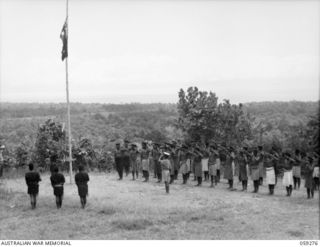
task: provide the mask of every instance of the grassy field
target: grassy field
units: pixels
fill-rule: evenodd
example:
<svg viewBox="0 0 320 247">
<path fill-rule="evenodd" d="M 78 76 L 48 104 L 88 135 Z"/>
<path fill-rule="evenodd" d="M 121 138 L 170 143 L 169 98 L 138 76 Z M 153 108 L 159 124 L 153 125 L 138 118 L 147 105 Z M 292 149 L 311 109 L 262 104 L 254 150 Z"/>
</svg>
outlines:
<svg viewBox="0 0 320 247">
<path fill-rule="evenodd" d="M 266 184 L 260 188 L 259 194 L 250 193 L 252 189 L 252 183 L 250 183 L 248 192 L 240 192 L 241 184 L 236 183 L 237 191 L 228 191 L 226 182 L 222 181 L 216 188 L 210 188 L 209 183 L 204 182 L 202 187 L 194 187 L 195 182 L 190 180 L 187 186 L 181 185 L 181 178 L 170 187 L 170 195 L 165 194 L 164 184 L 156 184 L 154 178 L 148 183 L 143 183 L 140 179 L 136 181 L 130 181 L 131 177 L 125 177 L 123 181 L 118 181 L 116 174 L 104 174 L 90 173 L 91 180 L 89 186 L 88 206 L 84 210 L 80 208 L 80 203 L 75 184 L 66 183 L 65 188 L 65 195 L 62 209 L 57 210 L 48 175 L 42 177 L 37 210 L 31 210 L 24 180 L 20 178 L 12 179 L 5 179 L 0 186 L 0 239 L 138 239 L 279 239 L 319 239 L 319 193 L 311 200 L 306 200 L 306 190 L 302 185 L 299 191 L 294 190 L 290 198 L 285 196 L 286 192 L 280 181 L 273 196 L 268 196 Z"/>
</svg>

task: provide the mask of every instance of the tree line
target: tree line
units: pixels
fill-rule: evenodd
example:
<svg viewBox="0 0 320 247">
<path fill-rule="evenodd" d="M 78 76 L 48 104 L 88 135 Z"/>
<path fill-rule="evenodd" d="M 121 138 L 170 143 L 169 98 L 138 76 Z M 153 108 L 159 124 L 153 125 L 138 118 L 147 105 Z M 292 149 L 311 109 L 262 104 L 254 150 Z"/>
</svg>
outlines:
<svg viewBox="0 0 320 247">
<path fill-rule="evenodd" d="M 107 153 L 114 148 L 114 140 L 121 139 L 127 139 L 133 142 L 140 142 L 144 140 L 151 140 L 155 142 L 163 142 L 175 139 L 180 139 L 201 142 L 211 139 L 231 145 L 263 145 L 268 149 L 274 147 L 280 150 L 293 150 L 297 148 L 307 152 L 312 150 L 319 153 L 319 102 L 255 102 L 240 104 L 233 104 L 228 100 L 220 100 L 214 92 L 201 91 L 196 87 L 191 87 L 185 90 L 181 89 L 178 94 L 179 99 L 177 104 L 142 104 L 138 103 L 126 104 L 89 104 L 75 103 L 71 104 L 71 118 L 74 158 L 79 160 L 78 154 L 85 150 L 91 163 L 97 165 L 104 160 L 108 159 Z M 66 113 L 65 104 L 45 104 L 1 103 L 0 136 L 0 142 L 6 146 L 5 157 L 10 158 L 13 165 L 21 165 L 30 160 L 40 163 L 44 162 L 45 157 L 50 156 L 60 159 L 66 156 L 67 145 L 66 140 Z"/>
</svg>

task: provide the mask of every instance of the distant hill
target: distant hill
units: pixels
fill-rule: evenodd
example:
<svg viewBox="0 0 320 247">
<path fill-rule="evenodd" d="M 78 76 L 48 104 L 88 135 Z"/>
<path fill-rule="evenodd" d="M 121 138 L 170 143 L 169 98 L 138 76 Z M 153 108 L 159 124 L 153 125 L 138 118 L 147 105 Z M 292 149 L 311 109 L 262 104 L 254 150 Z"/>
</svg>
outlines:
<svg viewBox="0 0 320 247">
<path fill-rule="evenodd" d="M 174 124 L 178 116 L 176 104 L 166 104 L 162 103 L 154 104 L 142 104 L 138 103 L 124 104 L 93 104 L 71 103 L 71 115 L 73 138 L 77 140 L 84 137 L 92 139 L 95 146 L 100 147 L 108 140 L 115 138 L 128 138 L 137 140 L 145 138 L 150 139 L 158 139 L 173 138 L 179 136 L 179 132 L 174 128 Z M 319 114 L 319 102 L 305 102 L 292 101 L 288 102 L 253 102 L 244 104 L 244 109 L 248 114 L 251 119 L 255 137 L 270 143 L 276 141 L 285 146 L 289 145 L 293 142 L 290 138 L 298 133 L 297 130 L 303 131 L 311 117 Z M 0 140 L 8 145 L 13 151 L 22 141 L 32 146 L 36 137 L 37 129 L 39 124 L 43 123 L 46 119 L 51 118 L 62 122 L 66 122 L 66 104 L 18 103 L 0 103 Z"/>
<path fill-rule="evenodd" d="M 282 102 L 278 102 L 274 101 L 276 102 L 255 102 L 245 103 L 244 105 L 248 112 L 256 116 L 264 116 L 288 114 L 293 116 L 300 117 L 313 115 L 319 111 L 319 101 L 317 102 L 304 102 L 296 101 Z"/>
<path fill-rule="evenodd" d="M 0 113 L 2 119 L 7 118 L 23 118 L 32 117 L 55 116 L 62 116 L 66 114 L 66 103 L 0 103 Z M 176 111 L 176 105 L 174 104 L 157 103 L 147 104 L 136 103 L 124 104 L 110 104 L 90 103 L 92 104 L 84 103 L 71 103 L 70 106 L 72 115 L 75 115 L 87 113 L 115 112 L 123 112 L 160 111 Z"/>
</svg>

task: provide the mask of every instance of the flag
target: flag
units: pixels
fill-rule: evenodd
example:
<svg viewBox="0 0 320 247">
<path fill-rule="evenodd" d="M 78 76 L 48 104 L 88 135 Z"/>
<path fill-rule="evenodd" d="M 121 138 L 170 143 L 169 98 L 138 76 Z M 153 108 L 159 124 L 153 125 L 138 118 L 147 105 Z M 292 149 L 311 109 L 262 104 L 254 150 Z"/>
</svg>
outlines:
<svg viewBox="0 0 320 247">
<path fill-rule="evenodd" d="M 67 18 L 66 20 L 61 31 L 60 36 L 61 39 L 63 44 L 62 50 L 61 55 L 62 53 L 62 61 L 66 58 L 68 57 L 68 31 Z"/>
</svg>

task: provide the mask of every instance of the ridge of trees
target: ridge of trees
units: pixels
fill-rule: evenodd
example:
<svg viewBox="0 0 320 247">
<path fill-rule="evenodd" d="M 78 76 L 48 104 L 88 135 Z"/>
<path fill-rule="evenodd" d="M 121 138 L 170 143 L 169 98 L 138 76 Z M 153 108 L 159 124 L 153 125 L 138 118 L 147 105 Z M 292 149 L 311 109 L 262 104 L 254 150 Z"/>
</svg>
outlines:
<svg viewBox="0 0 320 247">
<path fill-rule="evenodd" d="M 93 104 L 71 103 L 71 118 L 73 143 L 77 144 L 84 139 L 89 139 L 92 144 L 92 148 L 101 154 L 105 150 L 112 150 L 114 143 L 110 140 L 119 139 L 128 139 L 139 143 L 143 138 L 160 142 L 170 139 L 185 138 L 185 126 L 179 124 L 179 115 L 181 118 L 182 105 L 157 103 L 149 104 L 134 103 L 130 104 Z M 301 102 L 297 101 L 283 102 L 252 102 L 239 105 L 232 105 L 228 100 L 219 104 L 214 95 L 202 93 L 203 99 L 210 96 L 216 113 L 225 112 L 224 108 L 233 108 L 236 113 L 237 122 L 234 126 L 235 133 L 230 134 L 229 140 L 236 140 L 240 143 L 246 140 L 253 144 L 262 143 L 268 148 L 275 145 L 280 149 L 294 149 L 294 148 L 319 150 L 319 102 Z M 30 153 L 35 153 L 34 147 L 36 146 L 39 127 L 49 119 L 59 123 L 66 123 L 66 104 L 14 103 L 0 103 L 0 144 L 5 144 L 7 148 L 5 155 L 16 158 L 18 163 L 25 162 L 26 156 L 31 157 Z M 222 140 L 226 138 L 226 133 L 214 133 L 209 130 L 211 136 Z M 211 111 L 197 112 L 201 107 L 191 114 L 196 118 L 204 114 L 210 115 Z M 218 130 L 217 126 L 223 122 L 219 120 L 213 128 Z M 244 136 L 239 135 L 243 128 L 247 128 L 244 132 Z M 199 131 L 206 135 L 208 130 Z M 196 135 L 198 131 L 192 131 Z M 241 121 L 242 126 L 238 125 Z"/>
</svg>

